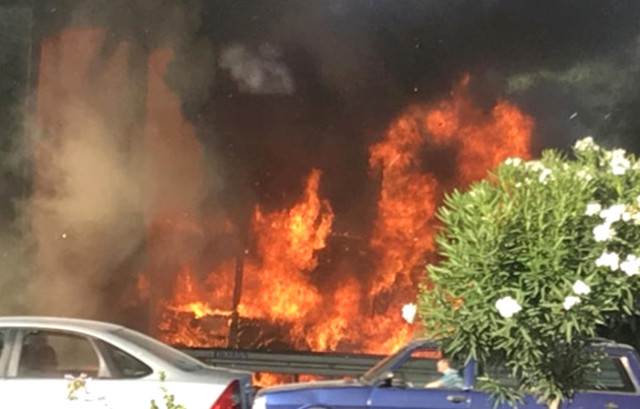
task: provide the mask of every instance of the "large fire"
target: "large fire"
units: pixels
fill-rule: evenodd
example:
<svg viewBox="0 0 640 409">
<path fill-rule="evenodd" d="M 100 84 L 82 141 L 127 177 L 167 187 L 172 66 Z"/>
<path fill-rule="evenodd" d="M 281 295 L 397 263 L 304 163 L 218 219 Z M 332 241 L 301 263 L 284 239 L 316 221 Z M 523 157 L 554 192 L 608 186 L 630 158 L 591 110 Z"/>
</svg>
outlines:
<svg viewBox="0 0 640 409">
<path fill-rule="evenodd" d="M 434 104 L 410 107 L 391 124 L 380 142 L 369 148 L 372 177 L 379 178 L 380 186 L 376 218 L 373 222 L 373 232 L 367 244 L 373 267 L 363 280 L 363 271 L 341 271 L 339 282 L 324 287 L 316 272 L 319 254 L 327 247 L 334 217 L 330 204 L 319 196 L 321 173 L 313 169 L 308 177 L 300 200 L 290 208 L 265 215 L 258 205 L 254 211 L 252 235 L 256 243 L 256 253 L 245 261 L 242 299 L 236 309 L 240 317 L 278 323 L 285 329 L 278 335 L 294 348 L 327 351 L 386 353 L 405 343 L 413 334 L 413 328 L 401 319 L 401 307 L 415 298 L 426 257 L 433 249 L 433 237 L 436 226 L 435 211 L 444 193 L 449 189 L 467 184 L 486 175 L 486 171 L 510 156 L 528 158 L 532 121 L 513 105 L 500 100 L 488 114 L 475 107 L 467 91 L 469 77 L 465 77 L 454 89 L 451 98 Z M 230 316 L 230 311 L 216 310 L 217 297 L 211 294 L 181 302 L 181 298 L 194 291 L 176 284 L 171 299 L 165 301 L 166 310 L 187 312 L 196 319 L 204 315 Z M 439 180 L 437 175 L 423 169 L 431 158 L 424 154 L 425 148 L 444 148 L 457 152 L 448 165 L 457 170 L 454 180 Z M 174 331 L 160 334 L 165 341 L 193 346 L 220 346 L 213 336 L 205 343 L 198 341 L 202 336 L 185 339 L 184 332 L 192 329 L 185 317 L 169 313 L 164 319 L 174 322 Z M 233 265 L 227 264 L 227 272 L 213 271 L 208 275 L 207 282 L 233 281 L 231 271 Z"/>
<path fill-rule="evenodd" d="M 333 232 L 334 220 L 341 217 L 322 194 L 323 176 L 321 169 L 309 169 L 307 175 L 290 175 L 300 179 L 300 190 L 290 204 L 274 210 L 256 204 L 246 233 L 218 208 L 203 212 L 189 204 L 196 202 L 205 179 L 200 146 L 193 126 L 182 116 L 180 100 L 164 83 L 164 74 L 174 54 L 169 50 L 158 49 L 149 53 L 144 140 L 148 156 L 144 172 L 156 178 L 147 181 L 147 264 L 139 279 L 139 300 L 150 307 L 152 334 L 171 344 L 195 347 L 284 348 L 323 351 L 387 353 L 414 336 L 414 327 L 401 319 L 401 307 L 415 299 L 419 281 L 424 280 L 424 262 L 434 251 L 434 233 L 437 227 L 436 210 L 445 192 L 486 176 L 486 172 L 509 156 L 528 157 L 533 122 L 508 101 L 499 101 L 489 111 L 477 108 L 468 90 L 469 76 L 454 86 L 450 97 L 437 102 L 408 107 L 389 125 L 380 141 L 368 147 L 370 176 L 379 186 L 376 214 L 369 232 Z M 210 255 L 207 248 L 210 229 L 218 230 L 216 237 L 234 238 L 238 244 L 232 252 Z M 52 113 L 55 102 L 42 95 L 38 101 L 38 111 Z M 364 262 L 339 239 L 347 236 L 365 255 Z M 57 61 L 60 66 L 76 64 L 72 57 L 60 55 Z M 51 42 L 42 43 L 42 56 L 55 53 Z M 181 255 L 168 260 L 166 248 Z M 41 115 L 42 126 L 48 127 L 49 115 Z M 75 98 L 85 98 L 80 92 Z"/>
</svg>

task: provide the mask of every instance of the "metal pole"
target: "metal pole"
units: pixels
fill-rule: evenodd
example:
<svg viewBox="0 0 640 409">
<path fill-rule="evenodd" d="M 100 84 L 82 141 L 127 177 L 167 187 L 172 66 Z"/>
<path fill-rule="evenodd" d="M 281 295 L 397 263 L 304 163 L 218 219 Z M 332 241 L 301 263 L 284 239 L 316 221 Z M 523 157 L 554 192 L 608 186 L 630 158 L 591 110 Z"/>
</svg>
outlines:
<svg viewBox="0 0 640 409">
<path fill-rule="evenodd" d="M 244 262 L 244 250 L 237 256 L 236 260 L 235 279 L 234 286 L 233 301 L 229 336 L 228 347 L 231 348 L 238 348 L 238 330 L 239 322 L 238 307 L 241 297 L 243 276 Z"/>
</svg>

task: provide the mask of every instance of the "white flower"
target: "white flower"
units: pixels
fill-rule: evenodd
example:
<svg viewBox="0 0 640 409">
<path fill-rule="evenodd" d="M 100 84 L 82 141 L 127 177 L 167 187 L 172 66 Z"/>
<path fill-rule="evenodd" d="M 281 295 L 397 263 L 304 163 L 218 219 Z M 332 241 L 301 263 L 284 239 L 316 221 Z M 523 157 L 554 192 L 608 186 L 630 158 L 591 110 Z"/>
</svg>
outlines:
<svg viewBox="0 0 640 409">
<path fill-rule="evenodd" d="M 596 146 L 592 137 L 586 137 L 582 139 L 577 141 L 574 145 L 574 149 L 580 151 L 582 151 L 592 149 Z"/>
<path fill-rule="evenodd" d="M 598 242 L 606 241 L 613 237 L 615 231 L 612 229 L 610 224 L 605 222 L 605 223 L 595 226 L 592 231 L 594 236 L 594 239 Z"/>
<path fill-rule="evenodd" d="M 563 306 L 565 310 L 570 310 L 574 305 L 579 303 L 580 302 L 580 298 L 576 296 L 568 296 L 564 298 Z"/>
<path fill-rule="evenodd" d="M 620 265 L 620 269 L 625 272 L 629 276 L 636 275 L 640 273 L 640 259 L 633 255 L 628 255 L 624 261 Z"/>
<path fill-rule="evenodd" d="M 540 174 L 539 177 L 539 182 L 545 184 L 546 184 L 547 179 L 549 179 L 551 175 L 551 170 L 547 168 L 544 168 Z"/>
<path fill-rule="evenodd" d="M 587 205 L 587 206 L 585 214 L 588 216 L 592 216 L 600 213 L 601 211 L 601 205 L 598 203 L 591 203 Z"/>
<path fill-rule="evenodd" d="M 517 157 L 512 157 L 514 158 L 508 158 L 503 162 L 507 165 L 513 166 L 517 166 L 521 164 L 522 162 L 522 160 L 521 159 Z"/>
<path fill-rule="evenodd" d="M 615 167 L 612 163 L 612 173 L 615 175 L 623 175 L 626 171 L 626 167 L 622 166 L 615 165 Z"/>
<path fill-rule="evenodd" d="M 618 204 L 608 207 L 610 208 L 605 209 L 600 212 L 600 217 L 605 219 L 606 223 L 610 224 L 619 220 L 624 212 L 626 208 L 624 204 Z"/>
<path fill-rule="evenodd" d="M 631 218 L 633 221 L 635 225 L 640 225 L 640 212 L 636 212 L 632 214 Z"/>
<path fill-rule="evenodd" d="M 588 181 L 592 180 L 593 177 L 585 170 L 579 170 L 576 174 L 578 178 L 584 180 Z"/>
<path fill-rule="evenodd" d="M 417 309 L 415 304 L 411 303 L 407 304 L 405 304 L 402 308 L 402 318 L 407 322 L 410 324 L 413 323 L 416 313 Z"/>
<path fill-rule="evenodd" d="M 533 160 L 525 163 L 526 168 L 533 171 L 541 171 L 545 169 L 546 169 L 542 163 L 538 160 Z"/>
<path fill-rule="evenodd" d="M 578 280 L 574 283 L 573 288 L 573 290 L 575 294 L 580 295 L 586 295 L 590 293 L 591 291 L 590 287 L 587 284 L 580 280 Z"/>
<path fill-rule="evenodd" d="M 625 150 L 621 149 L 616 149 L 609 155 L 605 155 L 608 157 L 610 156 L 610 164 L 613 174 L 618 175 L 623 175 L 630 166 L 630 161 L 626 158 L 625 154 L 626 154 Z"/>
<path fill-rule="evenodd" d="M 611 166 L 612 172 L 615 175 L 623 175 L 630 166 L 630 162 L 625 158 L 621 159 L 617 159 L 613 158 L 611 162 Z"/>
<path fill-rule="evenodd" d="M 632 214 L 629 212 L 626 211 L 622 213 L 621 218 L 624 222 L 631 220 Z"/>
<path fill-rule="evenodd" d="M 619 266 L 619 257 L 617 253 L 603 253 L 595 262 L 596 266 L 601 267 L 605 267 L 605 266 L 609 267 L 612 271 L 618 270 Z"/>
<path fill-rule="evenodd" d="M 500 315 L 505 318 L 510 318 L 517 313 L 522 310 L 522 308 L 515 299 L 509 296 L 500 299 L 496 301 L 495 305 L 498 310 Z"/>
</svg>

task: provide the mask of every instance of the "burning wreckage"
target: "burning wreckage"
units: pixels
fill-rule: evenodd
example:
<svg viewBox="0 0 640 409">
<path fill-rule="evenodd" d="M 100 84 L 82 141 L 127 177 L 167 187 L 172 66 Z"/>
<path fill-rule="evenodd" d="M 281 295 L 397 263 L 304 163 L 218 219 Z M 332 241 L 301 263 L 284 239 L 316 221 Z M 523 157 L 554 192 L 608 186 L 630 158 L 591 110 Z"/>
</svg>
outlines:
<svg viewBox="0 0 640 409">
<path fill-rule="evenodd" d="M 202 213 L 161 194 L 164 188 L 157 182 L 151 196 L 158 202 L 146 216 L 146 262 L 137 280 L 134 305 L 147 310 L 150 333 L 166 343 L 186 347 L 213 347 L 272 350 L 343 351 L 379 354 L 392 350 L 410 340 L 413 328 L 401 318 L 402 306 L 415 299 L 417 284 L 423 280 L 424 259 L 433 253 L 437 206 L 445 192 L 483 177 L 487 170 L 509 157 L 529 158 L 533 120 L 505 99 L 497 102 L 488 112 L 476 106 L 469 90 L 470 75 L 456 83 L 449 97 L 433 103 L 409 106 L 388 126 L 382 138 L 368 147 L 368 173 L 374 188 L 367 225 L 355 235 L 335 226 L 337 219 L 331 202 L 321 194 L 324 169 L 313 169 L 304 175 L 298 197 L 282 207 L 254 205 L 246 231 L 216 207 Z M 202 181 L 204 169 L 197 159 L 200 151 L 194 129 L 183 116 L 179 101 L 163 80 L 174 53 L 162 49 L 149 53 L 145 134 L 150 166 L 167 175 L 172 166 L 184 166 L 197 181 Z M 65 114 L 64 106 L 54 98 L 60 87 L 75 89 L 79 97 L 93 98 L 83 76 L 64 75 L 64 71 L 88 71 L 92 60 L 75 58 L 78 51 L 98 50 L 107 39 L 100 30 L 70 29 L 45 40 L 41 46 L 37 118 L 53 137 L 40 143 L 39 151 L 51 153 L 69 138 L 68 129 L 51 119 Z M 113 72 L 103 71 L 101 81 L 115 93 L 123 88 L 117 71 L 126 71 L 127 47 L 123 42 L 105 63 Z M 442 161 L 445 155 L 453 171 L 443 176 L 429 166 L 430 161 Z M 37 175 L 46 175 L 51 162 L 36 161 Z M 174 144 L 191 146 L 194 152 L 170 150 Z M 175 154 L 182 158 L 177 163 L 167 162 Z M 62 84 L 51 80 L 63 76 Z M 40 276 L 43 286 L 49 277 Z M 109 99 L 105 105 L 118 103 Z"/>
<path fill-rule="evenodd" d="M 533 120 L 513 103 L 501 97 L 480 103 L 474 92 L 474 75 L 459 75 L 447 85 L 451 91 L 412 99 L 375 130 L 375 138 L 353 137 L 353 147 L 330 142 L 306 148 L 287 124 L 304 122 L 299 100 L 287 94 L 250 95 L 237 88 L 236 72 L 214 64 L 212 69 L 221 75 L 210 104 L 194 113 L 183 88 L 207 88 L 202 76 L 194 74 L 197 86 L 180 83 L 191 78 L 175 68 L 192 56 L 171 42 L 155 41 L 140 47 L 138 39 L 114 35 L 118 30 L 99 25 L 73 24 L 44 31 L 36 49 L 33 114 L 38 129 L 47 137 L 34 141 L 33 224 L 38 243 L 37 265 L 45 267 L 34 276 L 37 309 L 62 315 L 83 315 L 120 321 L 170 344 L 187 348 L 218 348 L 221 354 L 244 356 L 242 351 L 386 354 L 410 340 L 415 328 L 401 318 L 402 307 L 415 299 L 418 284 L 428 282 L 423 269 L 426 259 L 434 257 L 434 236 L 437 226 L 436 210 L 445 192 L 467 185 L 509 157 L 531 158 Z M 256 55 L 270 58 L 268 67 L 279 67 L 278 52 L 262 49 Z M 213 176 L 225 179 L 226 189 L 207 189 Z M 142 262 L 129 262 L 124 258 L 142 246 Z M 232 58 L 247 57 L 247 52 L 235 47 Z M 77 294 L 96 294 L 77 305 Z M 206 132 L 216 127 L 215 139 Z M 245 175 L 233 180 L 227 173 Z"/>
</svg>

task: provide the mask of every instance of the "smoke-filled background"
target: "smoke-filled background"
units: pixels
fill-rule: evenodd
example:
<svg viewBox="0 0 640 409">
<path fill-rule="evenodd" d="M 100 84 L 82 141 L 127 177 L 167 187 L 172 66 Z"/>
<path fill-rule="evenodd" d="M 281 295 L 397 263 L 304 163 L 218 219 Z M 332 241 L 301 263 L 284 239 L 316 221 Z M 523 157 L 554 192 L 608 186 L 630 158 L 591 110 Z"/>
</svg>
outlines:
<svg viewBox="0 0 640 409">
<path fill-rule="evenodd" d="M 471 98 L 486 113 L 502 98 L 510 101 L 535 122 L 530 150 L 534 156 L 545 147 L 567 148 L 578 138 L 591 134 L 602 143 L 639 151 L 640 3 L 614 0 L 417 0 L 267 1 L 35 0 L 2 2 L 0 10 L 0 82 L 2 226 L 0 238 L 0 312 L 67 315 L 106 319 L 142 326 L 155 313 L 139 308 L 141 301 L 168 294 L 173 283 L 168 275 L 195 260 L 199 270 L 208 271 L 251 246 L 252 215 L 258 205 L 264 214 L 293 206 L 300 198 L 311 169 L 322 169 L 321 195 L 332 207 L 334 235 L 372 235 L 378 186 L 369 166 L 369 147 L 381 140 L 390 123 L 410 105 L 434 103 L 446 97 L 467 73 Z M 436 148 L 420 166 L 446 185 L 460 177 L 451 160 L 457 153 Z"/>
</svg>

